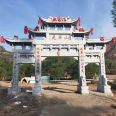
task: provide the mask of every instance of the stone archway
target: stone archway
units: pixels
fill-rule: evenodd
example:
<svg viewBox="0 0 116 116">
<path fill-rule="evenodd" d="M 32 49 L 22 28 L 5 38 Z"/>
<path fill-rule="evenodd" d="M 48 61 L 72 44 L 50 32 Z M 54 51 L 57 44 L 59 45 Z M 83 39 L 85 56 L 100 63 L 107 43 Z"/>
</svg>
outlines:
<svg viewBox="0 0 116 116">
<path fill-rule="evenodd" d="M 64 56 L 69 57 L 71 56 L 79 60 L 79 84 L 77 88 L 77 91 L 82 94 L 89 94 L 89 89 L 86 83 L 85 67 L 86 63 L 90 63 L 91 61 L 96 62 L 95 59 L 97 59 L 98 60 L 100 65 L 99 64 L 100 70 L 99 83 L 97 89 L 98 91 L 103 92 L 107 94 L 111 94 L 112 93 L 110 88 L 111 87 L 107 85 L 107 82 L 105 70 L 104 52 L 103 50 L 100 50 L 96 53 L 93 49 L 92 51 L 85 48 L 84 44 L 76 44 L 76 46 L 73 42 L 73 46 L 68 43 L 67 45 L 61 44 L 63 43 L 56 45 L 46 45 L 47 43 L 45 45 L 45 46 L 41 44 L 35 42 L 34 44 L 35 45 L 31 47 L 30 50 L 26 50 L 26 49 L 22 47 L 22 50 L 16 50 L 14 54 L 14 58 L 13 73 L 13 77 L 12 86 L 10 90 L 11 93 L 16 93 L 20 91 L 20 87 L 18 86 L 19 76 L 18 78 L 19 68 L 19 64 L 22 63 L 34 63 L 35 65 L 35 82 L 34 86 L 32 90 L 35 95 L 41 94 L 42 89 L 41 84 L 41 68 L 42 60 L 47 57 L 52 56 L 58 57 L 58 53 L 60 57 Z M 24 57 L 25 56 L 27 57 Z M 89 56 L 91 57 L 88 57 Z"/>
</svg>

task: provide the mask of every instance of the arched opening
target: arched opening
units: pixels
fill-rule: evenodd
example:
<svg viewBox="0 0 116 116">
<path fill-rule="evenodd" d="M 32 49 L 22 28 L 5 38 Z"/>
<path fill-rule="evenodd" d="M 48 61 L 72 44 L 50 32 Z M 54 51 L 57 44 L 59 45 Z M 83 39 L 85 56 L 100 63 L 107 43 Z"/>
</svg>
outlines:
<svg viewBox="0 0 116 116">
<path fill-rule="evenodd" d="M 22 79 L 21 82 L 22 83 L 28 83 L 26 79 Z"/>
<path fill-rule="evenodd" d="M 42 63 L 42 75 L 50 76 L 50 80 L 51 84 L 46 86 L 46 87 L 43 88 L 46 90 L 50 90 L 59 92 L 68 93 L 73 93 L 77 91 L 77 84 L 78 74 L 79 76 L 78 71 L 79 73 L 78 66 L 78 60 L 77 60 L 72 57 L 47 57 Z"/>
<path fill-rule="evenodd" d="M 93 63 L 90 63 L 86 65 L 85 70 L 86 77 L 87 85 L 88 85 L 90 90 L 95 91 L 97 90 L 97 86 L 99 79 L 99 66 L 97 64 Z"/>
<path fill-rule="evenodd" d="M 42 63 L 42 75 L 49 75 L 51 80 L 68 80 L 77 79 L 78 77 L 78 61 L 76 60 L 72 57 L 49 57 L 45 59 Z"/>
<path fill-rule="evenodd" d="M 35 66 L 32 64 L 20 64 L 19 69 L 19 78 L 20 80 L 25 77 L 30 77 L 35 75 Z M 23 81 L 25 82 L 25 78 Z"/>
</svg>

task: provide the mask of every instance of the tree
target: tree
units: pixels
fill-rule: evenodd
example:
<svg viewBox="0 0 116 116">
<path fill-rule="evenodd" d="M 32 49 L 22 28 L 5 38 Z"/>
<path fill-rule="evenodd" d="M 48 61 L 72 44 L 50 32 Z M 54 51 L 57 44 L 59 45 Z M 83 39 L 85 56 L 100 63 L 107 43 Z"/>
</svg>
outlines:
<svg viewBox="0 0 116 116">
<path fill-rule="evenodd" d="M 112 15 L 114 26 L 115 28 L 116 26 L 116 0 L 114 0 L 112 6 L 113 4 L 113 10 L 112 8 L 111 12 L 113 16 Z"/>
<path fill-rule="evenodd" d="M 78 62 L 75 62 L 77 61 L 73 59 L 75 58 L 69 57 L 58 57 L 60 58 L 56 57 L 49 57 L 43 61 L 42 64 L 42 75 L 47 75 L 49 74 L 52 80 L 53 79 L 60 79 L 65 77 L 63 76 L 69 75 L 73 78 L 77 78 L 78 76 Z"/>
<path fill-rule="evenodd" d="M 0 67 L 0 80 L 5 80 L 6 74 L 6 70 L 3 70 L 5 69 Z"/>
<path fill-rule="evenodd" d="M 78 65 L 78 61 L 77 61 L 73 59 L 73 62 L 70 62 L 67 67 L 66 70 L 73 80 L 74 79 L 78 79 L 79 75 Z"/>
<path fill-rule="evenodd" d="M 0 57 L 0 80 L 11 80 L 12 74 L 12 60 L 9 58 L 4 57 Z"/>
<path fill-rule="evenodd" d="M 92 78 L 97 74 L 98 76 L 99 68 L 96 64 L 92 63 L 88 64 L 85 68 L 86 72 L 85 71 L 86 75 L 86 78 Z"/>
<path fill-rule="evenodd" d="M 20 67 L 20 71 L 19 69 L 20 72 L 19 73 L 20 79 L 24 77 L 30 77 L 35 75 L 35 67 L 31 64 L 21 64 Z"/>
</svg>

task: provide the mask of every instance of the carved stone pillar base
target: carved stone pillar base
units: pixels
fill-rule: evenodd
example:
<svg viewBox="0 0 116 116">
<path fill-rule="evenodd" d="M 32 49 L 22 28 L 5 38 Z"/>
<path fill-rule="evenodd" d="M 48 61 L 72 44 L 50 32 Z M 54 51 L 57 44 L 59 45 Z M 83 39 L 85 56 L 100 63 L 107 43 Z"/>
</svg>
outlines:
<svg viewBox="0 0 116 116">
<path fill-rule="evenodd" d="M 21 88 L 19 86 L 15 88 L 10 87 L 9 89 L 8 87 L 8 95 L 15 95 L 21 92 Z"/>
<path fill-rule="evenodd" d="M 97 89 L 97 91 L 104 93 L 106 95 L 113 96 L 113 94 L 111 90 L 111 86 L 107 85 L 102 85 L 98 84 Z"/>
<path fill-rule="evenodd" d="M 82 94 L 89 94 L 89 87 L 87 86 L 78 86 L 77 91 L 78 92 Z"/>
<path fill-rule="evenodd" d="M 111 88 L 107 83 L 107 79 L 105 75 L 101 75 L 99 79 L 99 82 L 97 87 L 97 91 L 104 93 L 107 95 L 108 95 L 112 96 L 113 94 L 111 90 Z"/>
<path fill-rule="evenodd" d="M 35 95 L 41 95 L 42 90 L 41 85 L 35 84 L 33 88 L 32 89 L 32 94 Z"/>
</svg>

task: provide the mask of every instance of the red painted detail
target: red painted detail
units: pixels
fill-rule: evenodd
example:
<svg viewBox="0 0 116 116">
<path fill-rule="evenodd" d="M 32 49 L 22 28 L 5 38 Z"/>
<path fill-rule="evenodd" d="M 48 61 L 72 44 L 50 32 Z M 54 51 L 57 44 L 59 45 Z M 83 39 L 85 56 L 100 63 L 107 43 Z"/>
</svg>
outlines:
<svg viewBox="0 0 116 116">
<path fill-rule="evenodd" d="M 81 26 L 81 21 L 80 16 L 77 20 L 78 27 L 79 26 Z"/>
<path fill-rule="evenodd" d="M 80 32 L 84 32 L 85 31 L 83 27 L 80 27 L 79 30 Z"/>
<path fill-rule="evenodd" d="M 39 16 L 38 24 L 41 28 L 42 25 L 42 20 Z"/>
<path fill-rule="evenodd" d="M 39 31 L 39 27 L 37 25 L 34 30 L 35 31 Z"/>
<path fill-rule="evenodd" d="M 78 30 L 81 25 L 81 23 L 80 16 L 77 20 L 75 29 Z"/>
<path fill-rule="evenodd" d="M 24 28 L 24 34 L 27 34 L 29 31 L 28 27 L 26 25 Z"/>
<path fill-rule="evenodd" d="M 53 21 L 56 22 L 57 20 L 56 16 L 55 18 L 54 16 Z"/>
<path fill-rule="evenodd" d="M 58 22 L 61 22 L 62 20 L 60 16 L 57 18 Z"/>
<path fill-rule="evenodd" d="M 104 41 L 105 37 L 101 36 L 100 39 L 100 41 Z"/>
<path fill-rule="evenodd" d="M 90 33 L 93 34 L 94 30 L 95 29 L 91 28 Z"/>
<path fill-rule="evenodd" d="M 112 44 L 116 44 L 116 37 L 112 37 Z"/>
<path fill-rule="evenodd" d="M 5 43 L 5 39 L 2 35 L 0 38 L 0 43 Z"/>
</svg>

